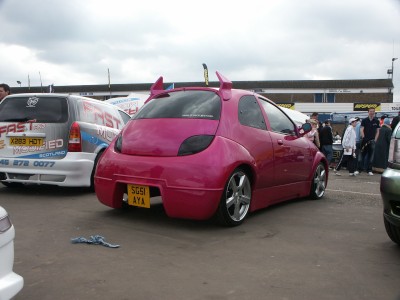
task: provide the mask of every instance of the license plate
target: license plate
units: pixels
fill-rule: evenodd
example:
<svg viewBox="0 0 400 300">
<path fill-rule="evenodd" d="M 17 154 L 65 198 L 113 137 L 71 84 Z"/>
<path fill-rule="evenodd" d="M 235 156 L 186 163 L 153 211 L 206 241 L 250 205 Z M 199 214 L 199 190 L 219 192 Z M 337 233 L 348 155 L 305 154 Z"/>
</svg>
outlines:
<svg viewBox="0 0 400 300">
<path fill-rule="evenodd" d="M 44 141 L 44 139 L 43 138 L 25 137 L 10 137 L 10 146 L 42 146 Z"/>
<path fill-rule="evenodd" d="M 128 184 L 127 188 L 128 192 L 128 205 L 141 207 L 146 208 L 150 208 L 150 195 L 149 188 L 148 186 L 134 185 Z"/>
</svg>

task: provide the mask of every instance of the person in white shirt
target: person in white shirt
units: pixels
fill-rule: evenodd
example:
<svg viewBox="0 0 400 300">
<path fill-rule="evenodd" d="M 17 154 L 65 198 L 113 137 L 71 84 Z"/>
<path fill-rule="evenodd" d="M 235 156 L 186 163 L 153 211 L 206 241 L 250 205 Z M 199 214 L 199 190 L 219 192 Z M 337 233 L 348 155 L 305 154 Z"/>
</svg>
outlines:
<svg viewBox="0 0 400 300">
<path fill-rule="evenodd" d="M 352 118 L 349 120 L 349 124 L 343 136 L 342 142 L 343 150 L 341 157 L 334 170 L 335 175 L 341 176 L 339 172 L 341 165 L 345 162 L 347 162 L 347 167 L 350 176 L 355 176 L 356 164 L 355 166 L 356 159 L 355 161 L 356 153 L 356 134 L 355 129 L 358 120 L 356 118 Z"/>
</svg>

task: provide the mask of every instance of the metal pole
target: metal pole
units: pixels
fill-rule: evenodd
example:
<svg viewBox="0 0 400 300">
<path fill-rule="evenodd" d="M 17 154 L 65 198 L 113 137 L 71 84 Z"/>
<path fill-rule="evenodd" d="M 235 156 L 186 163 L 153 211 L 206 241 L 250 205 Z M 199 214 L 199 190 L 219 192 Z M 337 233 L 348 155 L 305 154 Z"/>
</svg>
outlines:
<svg viewBox="0 0 400 300">
<path fill-rule="evenodd" d="M 393 78 L 394 74 L 393 76 L 394 72 L 394 61 L 398 59 L 399 58 L 392 58 L 392 63 L 391 74 L 392 80 L 393 82 Z"/>
</svg>

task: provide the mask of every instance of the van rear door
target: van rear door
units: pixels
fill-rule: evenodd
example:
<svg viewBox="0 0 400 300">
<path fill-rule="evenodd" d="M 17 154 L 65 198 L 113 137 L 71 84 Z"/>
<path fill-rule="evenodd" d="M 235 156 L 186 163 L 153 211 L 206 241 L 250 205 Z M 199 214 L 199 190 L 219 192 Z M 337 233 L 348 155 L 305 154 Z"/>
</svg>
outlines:
<svg viewBox="0 0 400 300">
<path fill-rule="evenodd" d="M 69 126 L 66 126 L 69 120 L 68 105 L 67 97 L 57 96 L 51 94 L 39 95 L 28 94 L 30 95 L 12 95 L 3 100 L 0 106 L 0 157 L 4 158 L 11 157 L 42 159 L 61 159 L 67 154 L 68 140 L 68 130 Z"/>
</svg>

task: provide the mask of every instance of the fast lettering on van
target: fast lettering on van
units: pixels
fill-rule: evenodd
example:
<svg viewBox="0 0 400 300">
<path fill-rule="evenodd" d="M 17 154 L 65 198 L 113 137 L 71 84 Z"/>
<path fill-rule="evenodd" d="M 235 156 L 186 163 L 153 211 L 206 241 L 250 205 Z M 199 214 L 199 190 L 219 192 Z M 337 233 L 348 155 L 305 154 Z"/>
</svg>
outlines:
<svg viewBox="0 0 400 300">
<path fill-rule="evenodd" d="M 89 102 L 84 101 L 83 104 L 83 113 L 97 124 L 99 125 L 103 125 L 112 128 L 121 129 L 123 125 L 120 120 L 108 112 L 103 110 L 98 106 L 96 106 L 93 104 Z"/>
<path fill-rule="evenodd" d="M 32 131 L 41 130 L 45 128 L 47 124 L 39 123 L 31 123 L 33 122 L 25 123 L 20 122 L 18 123 L 11 123 L 6 125 L 0 126 L 0 138 L 4 132 L 5 134 L 10 133 L 15 133 L 19 132 Z"/>
</svg>

